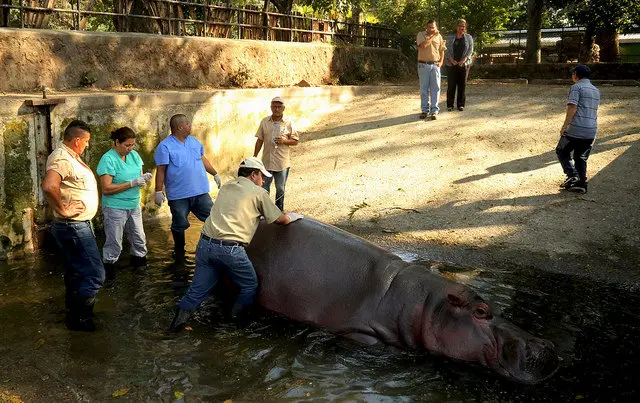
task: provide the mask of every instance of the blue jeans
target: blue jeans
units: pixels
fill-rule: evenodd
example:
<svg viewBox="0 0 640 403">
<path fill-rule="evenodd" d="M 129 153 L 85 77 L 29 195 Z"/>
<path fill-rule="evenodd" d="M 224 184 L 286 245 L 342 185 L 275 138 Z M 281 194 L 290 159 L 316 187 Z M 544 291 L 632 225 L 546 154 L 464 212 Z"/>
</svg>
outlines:
<svg viewBox="0 0 640 403">
<path fill-rule="evenodd" d="M 89 221 L 79 222 L 72 222 L 54 221 L 51 227 L 51 231 L 59 246 L 65 255 L 65 273 L 64 277 L 67 297 L 74 296 L 89 298 L 94 298 L 105 281 L 105 273 L 99 250 L 97 246 L 94 234 Z"/>
<path fill-rule="evenodd" d="M 439 67 L 434 64 L 418 63 L 418 67 L 417 67 L 420 85 L 421 105 L 421 111 L 424 113 L 432 113 L 437 114 L 439 110 L 438 104 L 441 90 L 440 89 L 441 72 Z"/>
<path fill-rule="evenodd" d="M 235 302 L 244 306 L 252 305 L 256 297 L 258 285 L 258 279 L 252 264 L 247 255 L 243 246 L 223 246 L 212 240 L 206 240 L 201 237 L 196 250 L 195 271 L 192 282 L 186 294 L 181 300 L 178 305 L 181 310 L 191 311 L 197 309 L 206 298 L 219 279 L 219 270 L 223 271 L 240 289 Z"/>
<path fill-rule="evenodd" d="M 189 212 L 192 212 L 200 220 L 204 222 L 210 214 L 213 202 L 208 193 L 205 193 L 200 195 L 182 199 L 170 200 L 168 202 L 172 216 L 171 231 L 180 233 L 185 231 L 190 225 L 188 218 Z"/>
<path fill-rule="evenodd" d="M 583 139 L 566 136 L 561 136 L 556 149 L 556 154 L 565 174 L 569 177 L 579 177 L 580 181 L 587 182 L 587 162 L 595 139 Z M 571 161 L 572 153 L 575 164 L 575 168 Z"/>
<path fill-rule="evenodd" d="M 286 168 L 285 170 L 279 171 L 269 171 L 273 176 L 269 178 L 264 176 L 263 188 L 270 193 L 270 187 L 273 180 L 275 180 L 276 195 L 275 204 L 280 210 L 284 211 L 284 201 L 286 181 L 287 181 L 290 168 Z"/>
</svg>

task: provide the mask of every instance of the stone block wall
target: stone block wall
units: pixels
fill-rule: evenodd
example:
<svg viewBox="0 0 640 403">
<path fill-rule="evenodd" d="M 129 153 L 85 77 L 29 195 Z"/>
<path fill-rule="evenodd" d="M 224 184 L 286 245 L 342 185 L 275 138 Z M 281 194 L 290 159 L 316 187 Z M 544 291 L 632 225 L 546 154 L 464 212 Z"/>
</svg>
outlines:
<svg viewBox="0 0 640 403">
<path fill-rule="evenodd" d="M 320 43 L 304 43 L 188 37 L 171 37 L 147 34 L 83 32 L 1 28 L 0 30 L 0 92 L 23 92 L 38 91 L 43 85 L 55 89 L 70 89 L 89 86 L 98 89 L 128 89 L 135 88 L 154 89 L 269 88 L 295 85 L 303 80 L 312 85 L 370 83 L 392 80 L 401 80 L 413 75 L 415 68 L 402 53 L 394 49 L 336 46 Z"/>
</svg>

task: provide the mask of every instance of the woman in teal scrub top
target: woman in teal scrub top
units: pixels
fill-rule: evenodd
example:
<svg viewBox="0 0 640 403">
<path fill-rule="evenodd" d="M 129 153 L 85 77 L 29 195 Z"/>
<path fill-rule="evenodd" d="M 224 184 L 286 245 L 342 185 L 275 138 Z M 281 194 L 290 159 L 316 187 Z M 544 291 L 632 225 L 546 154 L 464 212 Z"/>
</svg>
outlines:
<svg viewBox="0 0 640 403">
<path fill-rule="evenodd" d="M 102 193 L 102 209 L 106 239 L 103 249 L 103 261 L 107 275 L 113 277 L 115 264 L 119 257 L 122 250 L 122 239 L 125 234 L 130 244 L 131 262 L 132 267 L 141 267 L 146 265 L 146 238 L 143 227 L 140 203 L 140 188 L 146 184 L 152 177 L 152 173 L 142 173 L 143 161 L 137 152 L 133 148 L 135 144 L 136 135 L 133 130 L 127 127 L 122 127 L 112 132 L 110 137 L 113 141 L 113 147 L 102 156 L 97 167 L 97 172 L 100 178 Z"/>
</svg>

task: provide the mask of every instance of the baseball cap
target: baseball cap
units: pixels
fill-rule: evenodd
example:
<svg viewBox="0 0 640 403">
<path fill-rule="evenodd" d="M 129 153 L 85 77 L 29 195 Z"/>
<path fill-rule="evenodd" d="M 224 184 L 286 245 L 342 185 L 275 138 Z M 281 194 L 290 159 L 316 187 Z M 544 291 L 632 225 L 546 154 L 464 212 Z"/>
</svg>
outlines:
<svg viewBox="0 0 640 403">
<path fill-rule="evenodd" d="M 277 96 L 275 97 L 271 100 L 272 104 L 274 102 L 283 103 L 281 104 L 285 105 L 284 99 L 279 96 Z"/>
<path fill-rule="evenodd" d="M 240 168 L 248 168 L 259 169 L 265 177 L 272 177 L 272 174 L 268 172 L 262 162 L 256 157 L 249 157 L 244 160 L 240 163 Z"/>
<path fill-rule="evenodd" d="M 591 73 L 591 71 L 589 67 L 585 65 L 576 65 L 575 67 L 571 69 L 571 73 L 576 73 L 576 75 L 582 78 L 586 78 L 590 77 Z"/>
</svg>

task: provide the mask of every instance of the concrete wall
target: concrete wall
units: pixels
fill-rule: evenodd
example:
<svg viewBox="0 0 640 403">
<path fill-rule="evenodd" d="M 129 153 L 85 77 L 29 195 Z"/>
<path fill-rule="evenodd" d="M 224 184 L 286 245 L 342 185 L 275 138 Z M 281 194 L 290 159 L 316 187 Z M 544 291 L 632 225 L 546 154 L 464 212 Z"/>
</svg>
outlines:
<svg viewBox="0 0 640 403">
<path fill-rule="evenodd" d="M 304 80 L 312 85 L 333 84 L 351 84 L 401 79 L 414 75 L 413 66 L 398 50 L 347 46 L 341 47 L 318 43 L 298 43 L 189 37 L 168 37 L 148 34 L 83 32 L 0 28 L 0 92 L 27 92 L 37 90 L 43 85 L 56 89 L 70 89 L 90 85 L 99 89 L 120 89 L 143 88 L 149 89 L 220 88 L 256 88 L 292 86 Z"/>
<path fill-rule="evenodd" d="M 100 158 L 112 145 L 109 134 L 115 128 L 128 125 L 138 134 L 136 148 L 144 160 L 145 168 L 154 171 L 153 154 L 158 143 L 169 134 L 168 120 L 174 113 L 185 113 L 192 118 L 192 134 L 203 142 L 207 156 L 225 180 L 231 179 L 241 159 L 252 154 L 255 141 L 255 132 L 261 119 L 269 114 L 270 99 L 279 94 L 287 100 L 285 114 L 293 118 L 297 128 L 303 132 L 311 127 L 332 111 L 342 107 L 361 91 L 367 91 L 362 87 L 331 86 L 302 88 L 199 91 L 92 93 L 70 93 L 53 96 L 54 100 L 64 98 L 65 103 L 52 106 L 48 116 L 46 107 L 31 107 L 26 100 L 38 98 L 17 95 L 0 97 L 0 249 L 0 258 L 17 257 L 38 247 L 39 230 L 47 221 L 40 184 L 43 177 L 46 159 L 51 150 L 61 142 L 64 129 L 70 121 L 77 118 L 87 121 L 93 130 L 90 146 L 83 156 L 94 171 Z M 153 202 L 153 185 L 148 185 L 142 190 L 145 218 L 168 214 L 166 204 L 159 211 Z M 214 196 L 218 189 L 212 186 Z"/>
</svg>

